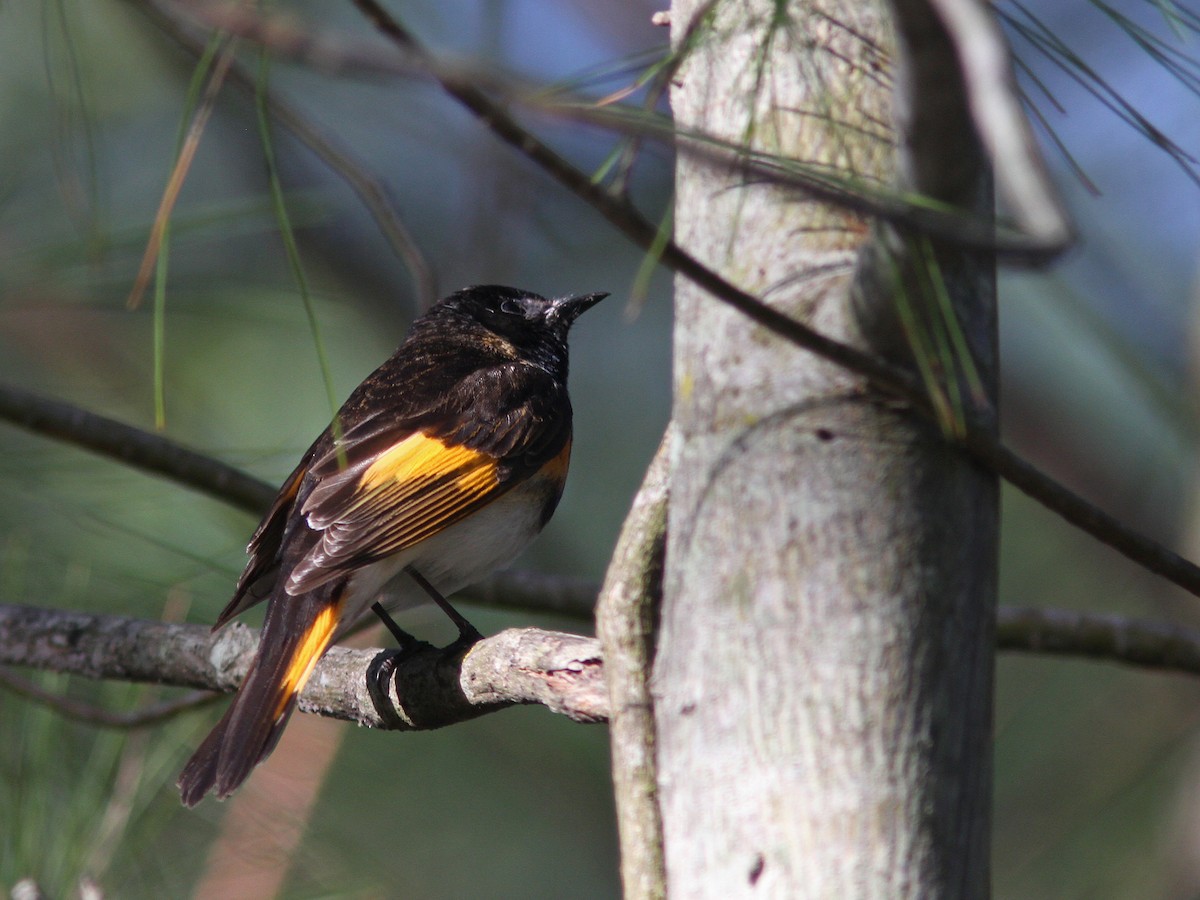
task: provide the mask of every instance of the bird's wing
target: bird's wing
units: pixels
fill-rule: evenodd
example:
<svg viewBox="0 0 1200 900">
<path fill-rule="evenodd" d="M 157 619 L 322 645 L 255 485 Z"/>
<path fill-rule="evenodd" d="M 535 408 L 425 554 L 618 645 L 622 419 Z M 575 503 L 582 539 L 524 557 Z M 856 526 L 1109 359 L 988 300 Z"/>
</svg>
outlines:
<svg viewBox="0 0 1200 900">
<path fill-rule="evenodd" d="M 287 589 L 293 595 L 312 589 L 344 573 L 406 549 L 434 535 L 490 503 L 542 467 L 566 447 L 571 434 L 570 405 L 550 378 L 536 368 L 507 366 L 482 371 L 456 385 L 454 395 L 438 415 L 427 415 L 420 421 L 364 422 L 309 465 L 311 486 L 297 503 L 306 527 L 305 540 L 295 542 L 304 554 L 291 565 Z"/>
<path fill-rule="evenodd" d="M 307 529 L 298 511 L 317 482 L 312 473 L 314 462 L 324 460 L 323 468 L 330 468 L 330 451 L 336 444 L 339 452 L 332 457 L 333 464 L 366 459 L 378 450 L 394 443 L 398 434 L 415 431 L 424 420 L 439 421 L 463 412 L 462 398 L 444 387 L 468 375 L 470 371 L 455 371 L 446 359 L 433 360 L 439 365 L 431 367 L 422 354 L 404 353 L 404 346 L 365 379 L 348 398 L 331 425 L 312 444 L 287 479 L 247 545 L 249 559 L 231 599 L 217 619 L 214 630 L 269 596 L 279 575 L 285 545 L 294 537 L 304 544 Z M 443 381 L 430 377 L 430 371 L 441 373 Z"/>
<path fill-rule="evenodd" d="M 285 555 L 290 557 L 289 593 L 296 594 L 430 537 L 501 496 L 563 450 L 571 437 L 571 412 L 564 388 L 536 367 L 508 365 L 481 369 L 430 398 L 428 391 L 420 400 L 389 385 L 390 406 L 372 402 L 368 415 L 353 415 L 359 396 L 379 379 L 373 375 L 348 401 L 338 417 L 344 429 L 336 441 L 328 428 L 310 448 L 285 483 L 249 543 L 250 559 L 232 598 L 217 620 L 216 628 L 267 597 Z"/>
</svg>

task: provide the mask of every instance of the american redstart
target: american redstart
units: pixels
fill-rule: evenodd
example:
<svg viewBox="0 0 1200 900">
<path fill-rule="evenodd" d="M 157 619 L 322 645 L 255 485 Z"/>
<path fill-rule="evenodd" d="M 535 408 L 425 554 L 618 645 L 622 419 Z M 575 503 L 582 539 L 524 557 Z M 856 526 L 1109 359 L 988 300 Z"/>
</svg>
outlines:
<svg viewBox="0 0 1200 900">
<path fill-rule="evenodd" d="M 330 425 L 304 454 L 250 540 L 248 563 L 214 630 L 265 598 L 268 602 L 260 645 L 246 677 L 227 712 L 185 766 L 178 781 L 184 805 L 194 806 L 212 789 L 220 799 L 229 795 L 274 748 L 318 659 L 370 608 L 383 612 L 376 602 L 386 587 L 388 607 L 401 608 L 432 599 L 449 612 L 465 640 L 479 634 L 442 599 L 511 561 L 547 523 L 563 492 L 572 444 L 572 409 L 567 390 L 569 329 L 578 316 L 608 295 L 596 293 L 552 299 L 508 286 L 469 286 L 445 298 L 416 320 L 400 348 L 352 393 Z"/>
</svg>

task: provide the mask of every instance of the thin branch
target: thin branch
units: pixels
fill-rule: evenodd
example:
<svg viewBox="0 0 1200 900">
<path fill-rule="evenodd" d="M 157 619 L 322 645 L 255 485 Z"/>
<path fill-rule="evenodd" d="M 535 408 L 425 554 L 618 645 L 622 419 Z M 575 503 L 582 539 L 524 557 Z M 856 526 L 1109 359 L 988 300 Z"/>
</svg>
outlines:
<svg viewBox="0 0 1200 900">
<path fill-rule="evenodd" d="M 537 704 L 581 722 L 605 721 L 609 706 L 599 645 L 595 639 L 535 629 L 511 629 L 475 643 L 464 656 L 425 646 L 400 659 L 387 683 L 387 695 L 373 689 L 393 661 L 394 651 L 332 648 L 318 664 L 299 702 L 300 709 L 377 728 L 413 730 L 441 727 L 513 705 Z M 257 633 L 237 623 L 214 634 L 205 626 L 173 624 L 21 606 L 0 605 L 0 664 L 40 668 L 95 678 L 147 682 L 209 690 L 232 691 L 241 683 L 256 648 Z"/>
<path fill-rule="evenodd" d="M 519 609 L 559 615 L 587 621 L 592 621 L 600 586 L 588 578 L 548 574 L 527 570 L 507 570 L 498 572 L 483 581 L 463 590 L 458 596 L 473 604 L 509 609 Z"/>
<path fill-rule="evenodd" d="M 185 447 L 161 435 L 87 411 L 80 407 L 0 384 L 0 419 L 40 435 L 53 438 L 126 464 L 147 473 L 162 476 L 255 515 L 261 515 L 274 499 L 276 488 L 233 467 Z M 590 620 L 599 587 L 591 580 L 523 571 L 502 571 L 463 592 L 465 597 L 479 605 L 526 609 Z"/>
<path fill-rule="evenodd" d="M 0 385 L 0 419 L 40 435 L 53 438 L 119 461 L 148 473 L 159 475 L 252 513 L 261 514 L 275 497 L 275 488 L 213 458 L 189 449 L 160 435 L 88 411 L 76 406 L 48 398 L 12 386 Z"/>
<path fill-rule="evenodd" d="M 972 427 L 963 438 L 963 444 L 977 460 L 1002 476 L 1007 482 L 1062 518 L 1146 569 L 1200 597 L 1200 570 L 1196 564 L 1121 522 L 1117 518 L 1079 496 L 991 436 Z"/>
<path fill-rule="evenodd" d="M 917 202 L 882 185 L 870 186 L 836 171 L 750 150 L 743 145 L 700 132 L 680 129 L 667 115 L 569 96 L 564 100 L 490 68 L 429 54 L 395 19 L 389 19 L 395 30 L 385 31 L 402 53 L 386 55 L 373 45 L 338 39 L 299 27 L 290 19 L 223 4 L 205 8 L 188 8 L 189 15 L 212 28 L 268 47 L 274 55 L 293 60 L 318 70 L 347 77 L 381 75 L 430 78 L 487 122 L 503 138 L 510 124 L 495 117 L 498 110 L 507 119 L 510 115 L 503 104 L 519 105 L 549 116 L 657 140 L 674 148 L 758 178 L 793 187 L 810 198 L 938 237 L 965 248 L 994 251 L 1022 260 L 1043 261 L 1066 249 L 1062 242 L 1048 243 L 1040 237 L 998 227 L 993 221 L 964 215 L 960 209 Z M 581 176 L 600 194 L 629 205 L 618 185 L 602 186 L 585 174 Z M 356 5 L 381 9 L 370 0 L 355 0 Z M 526 151 L 541 152 L 531 145 Z"/>
<path fill-rule="evenodd" d="M 127 712 L 117 712 L 57 694 L 0 668 L 0 687 L 50 708 L 66 718 L 92 725 L 117 729 L 133 729 L 157 725 L 182 713 L 210 704 L 219 699 L 220 695 L 205 691 L 196 691 L 178 699 L 151 704 L 143 708 Z"/>
<path fill-rule="evenodd" d="M 1097 661 L 1117 662 L 1140 667 L 1200 675 L 1200 631 L 1162 622 L 1095 613 L 1048 609 L 1000 607 L 998 619 L 997 649 L 1058 656 L 1076 656 Z"/>
</svg>

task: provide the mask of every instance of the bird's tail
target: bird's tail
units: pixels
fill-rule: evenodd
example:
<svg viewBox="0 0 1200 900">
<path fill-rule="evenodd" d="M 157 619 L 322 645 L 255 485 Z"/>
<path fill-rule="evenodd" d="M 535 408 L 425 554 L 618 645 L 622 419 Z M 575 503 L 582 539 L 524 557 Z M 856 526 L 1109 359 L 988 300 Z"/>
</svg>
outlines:
<svg viewBox="0 0 1200 900">
<path fill-rule="evenodd" d="M 280 585 L 270 600 L 257 654 L 229 709 L 186 764 L 178 780 L 183 804 L 191 808 L 212 789 L 220 800 L 232 793 L 274 748 L 315 665 L 332 642 L 342 618 L 344 582 L 328 583 L 300 596 L 287 596 Z"/>
</svg>

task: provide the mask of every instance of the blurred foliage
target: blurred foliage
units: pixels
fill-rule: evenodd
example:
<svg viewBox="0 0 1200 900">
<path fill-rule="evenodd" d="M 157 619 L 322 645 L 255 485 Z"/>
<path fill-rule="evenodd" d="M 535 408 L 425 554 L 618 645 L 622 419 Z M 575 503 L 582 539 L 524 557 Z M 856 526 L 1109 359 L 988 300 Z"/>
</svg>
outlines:
<svg viewBox="0 0 1200 900">
<path fill-rule="evenodd" d="M 153 310 L 125 306 L 173 158 L 195 60 L 150 24 L 134 2 L 49 0 L 0 6 L 0 377 L 149 428 L 153 422 Z M 520 565 L 598 578 L 669 410 L 669 277 L 656 272 L 635 322 L 621 314 L 644 261 L 595 215 L 512 154 L 426 82 L 342 80 L 276 62 L 270 86 L 384 184 L 444 292 L 468 283 L 505 281 L 549 294 L 600 289 L 615 293 L 575 330 L 572 363 L 577 432 L 572 480 L 557 518 Z M 1053 88 L 1070 119 L 1042 110 L 1104 197 L 1071 192 L 1085 245 L 1054 272 L 1006 277 L 1002 297 L 1007 432 L 1020 449 L 1133 523 L 1168 541 L 1188 530 L 1194 423 L 1185 392 L 1191 307 L 1186 291 L 1200 237 L 1197 189 L 1138 134 L 1114 134 L 1111 115 L 1066 83 Z M 286 896 L 614 896 L 618 889 L 605 731 L 519 709 L 434 734 L 394 735 L 349 728 L 287 875 Z M 995 884 L 999 898 L 1190 896 L 1199 886 L 1200 824 L 1184 814 L 1200 790 L 1195 740 L 1200 686 L 1187 679 L 1046 658 L 1008 657 L 999 662 Z M 329 417 L 314 340 L 278 231 L 251 95 L 225 86 L 173 216 L 165 306 L 164 385 L 167 435 L 278 481 Z M 170 485 L 0 425 L 0 600 L 209 622 L 227 600 L 253 520 Z M 183 896 L 196 881 L 226 808 L 210 802 L 185 813 L 172 788 L 177 769 L 216 712 L 125 735 L 71 722 L 0 692 L 0 885 L 32 875 L 54 896 L 68 896 L 81 876 L 95 877 L 113 897 Z M 338 398 L 391 351 L 417 308 L 412 278 L 349 188 L 281 128 L 273 146 Z M 655 5 L 416 0 L 395 6 L 431 45 L 557 84 L 663 46 L 667 33 L 648 24 Z M 1181 598 L 1017 496 L 1005 496 L 1002 600 L 1198 620 L 1194 598 Z M 1071 30 L 1071 44 L 1183 148 L 1200 146 L 1196 106 L 1156 81 L 1138 48 L 1063 0 L 1038 10 L 1047 29 Z M 538 131 L 588 171 L 611 160 L 616 138 L 535 121 Z M 631 191 L 658 220 L 670 199 L 669 163 L 651 152 L 633 168 Z M 46 676 L 40 684 L 125 710 L 164 692 Z M 348 4 L 288 3 L 288 11 L 331 32 L 371 36 Z M 448 636 L 434 613 L 414 612 L 409 627 L 438 640 Z M 486 632 L 537 617 L 471 611 Z M 1026 70 L 1053 85 L 1056 73 L 1029 58 Z"/>
</svg>

